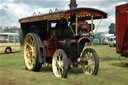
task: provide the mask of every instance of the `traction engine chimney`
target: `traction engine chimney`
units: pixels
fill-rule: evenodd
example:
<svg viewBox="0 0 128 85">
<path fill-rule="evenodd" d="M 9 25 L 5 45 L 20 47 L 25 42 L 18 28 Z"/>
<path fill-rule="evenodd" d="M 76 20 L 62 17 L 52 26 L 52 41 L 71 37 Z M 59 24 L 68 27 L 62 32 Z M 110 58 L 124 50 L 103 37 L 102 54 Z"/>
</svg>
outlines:
<svg viewBox="0 0 128 85">
<path fill-rule="evenodd" d="M 70 0 L 69 8 L 72 9 L 78 8 L 76 7 L 79 5 L 76 4 L 76 0 Z"/>
</svg>

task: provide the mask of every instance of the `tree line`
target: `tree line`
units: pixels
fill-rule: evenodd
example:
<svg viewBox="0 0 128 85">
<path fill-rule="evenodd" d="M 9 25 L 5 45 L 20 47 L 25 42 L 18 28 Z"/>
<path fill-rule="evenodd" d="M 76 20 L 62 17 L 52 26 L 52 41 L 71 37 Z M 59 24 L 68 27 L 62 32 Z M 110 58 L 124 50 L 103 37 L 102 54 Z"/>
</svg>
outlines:
<svg viewBox="0 0 128 85">
<path fill-rule="evenodd" d="M 111 23 L 109 26 L 109 30 L 108 33 L 116 35 L 116 30 L 115 23 Z"/>
<path fill-rule="evenodd" d="M 16 27 L 17 26 L 7 27 L 9 26 L 4 27 L 0 26 L 0 33 L 17 33 L 21 32 L 17 30 Z"/>
</svg>

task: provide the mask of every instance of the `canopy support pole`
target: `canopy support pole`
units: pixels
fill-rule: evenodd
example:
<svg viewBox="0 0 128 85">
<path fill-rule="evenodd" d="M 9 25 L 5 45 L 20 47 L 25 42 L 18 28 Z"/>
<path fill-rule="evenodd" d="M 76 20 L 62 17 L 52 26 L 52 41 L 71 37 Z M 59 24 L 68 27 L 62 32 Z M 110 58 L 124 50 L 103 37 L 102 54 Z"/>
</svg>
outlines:
<svg viewBox="0 0 128 85">
<path fill-rule="evenodd" d="M 78 18 L 76 14 L 76 37 L 78 34 Z"/>
<path fill-rule="evenodd" d="M 70 29 L 72 32 L 75 37 L 75 34 L 71 25 L 70 23 L 69 25 Z M 66 17 L 67 22 L 69 22 L 68 18 Z"/>
<path fill-rule="evenodd" d="M 102 17 L 98 25 L 94 34 L 95 35 L 103 19 L 103 17 Z"/>
<path fill-rule="evenodd" d="M 93 14 L 91 17 L 91 34 L 94 35 L 93 30 Z"/>
<path fill-rule="evenodd" d="M 47 21 L 47 31 L 49 31 L 49 18 Z"/>
</svg>

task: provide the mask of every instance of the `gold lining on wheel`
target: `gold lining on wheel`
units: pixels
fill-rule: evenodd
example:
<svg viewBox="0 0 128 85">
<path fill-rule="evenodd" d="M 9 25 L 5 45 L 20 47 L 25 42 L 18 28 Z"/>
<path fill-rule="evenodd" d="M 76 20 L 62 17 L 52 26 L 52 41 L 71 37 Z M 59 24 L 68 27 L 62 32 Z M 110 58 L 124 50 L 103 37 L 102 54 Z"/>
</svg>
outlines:
<svg viewBox="0 0 128 85">
<path fill-rule="evenodd" d="M 93 73 L 95 69 L 95 63 L 94 54 L 90 51 L 89 50 L 87 51 L 84 50 L 81 55 L 80 59 L 82 60 L 80 61 L 87 61 L 89 63 L 86 65 L 82 65 L 82 70 L 83 68 L 84 73 L 89 75 L 93 74 Z"/>
<path fill-rule="evenodd" d="M 35 43 L 31 35 L 28 35 L 25 40 L 24 47 L 24 55 L 25 63 L 28 69 L 32 69 L 35 64 L 36 52 L 36 48 Z"/>
<path fill-rule="evenodd" d="M 62 76 L 64 69 L 63 55 L 59 52 L 56 52 L 53 57 L 53 70 L 56 77 L 62 77 Z"/>
</svg>

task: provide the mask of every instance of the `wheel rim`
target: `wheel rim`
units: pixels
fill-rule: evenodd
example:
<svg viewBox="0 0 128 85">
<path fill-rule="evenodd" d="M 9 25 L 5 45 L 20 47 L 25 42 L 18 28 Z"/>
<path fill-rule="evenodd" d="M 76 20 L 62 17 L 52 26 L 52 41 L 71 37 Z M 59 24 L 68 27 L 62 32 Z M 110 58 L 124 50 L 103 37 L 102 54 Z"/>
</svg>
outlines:
<svg viewBox="0 0 128 85">
<path fill-rule="evenodd" d="M 96 65 L 95 60 L 95 56 L 94 58 L 95 54 L 94 56 L 93 51 L 89 50 L 84 50 L 80 59 L 82 59 L 80 60 L 84 62 L 87 61 L 89 63 L 86 65 L 82 65 L 82 69 L 85 74 L 89 74 L 89 75 L 93 74 L 93 73 L 95 69 L 95 63 Z"/>
<path fill-rule="evenodd" d="M 8 47 L 6 50 L 6 53 L 10 53 L 10 49 Z"/>
<path fill-rule="evenodd" d="M 54 75 L 57 77 L 60 77 L 58 78 L 62 77 L 62 76 L 64 72 L 64 67 L 63 56 L 61 52 L 56 52 L 53 57 L 52 63 Z"/>
<path fill-rule="evenodd" d="M 36 59 L 35 61 L 36 57 L 36 49 L 35 42 L 31 35 L 27 35 L 26 40 L 25 38 L 24 49 L 24 55 L 25 63 L 28 69 L 32 69 L 34 67 L 35 63 Z"/>
</svg>

